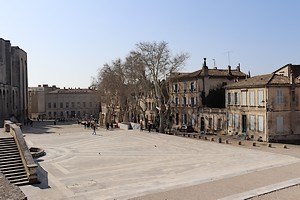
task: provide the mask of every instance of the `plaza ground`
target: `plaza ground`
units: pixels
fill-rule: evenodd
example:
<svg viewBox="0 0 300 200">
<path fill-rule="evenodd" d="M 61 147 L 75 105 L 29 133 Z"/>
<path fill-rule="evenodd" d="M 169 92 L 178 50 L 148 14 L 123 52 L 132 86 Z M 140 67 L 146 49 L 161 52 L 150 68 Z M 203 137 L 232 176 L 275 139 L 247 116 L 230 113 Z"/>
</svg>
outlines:
<svg viewBox="0 0 300 200">
<path fill-rule="evenodd" d="M 119 130 L 107 131 L 101 128 L 97 129 L 97 135 L 92 135 L 92 130 L 77 124 L 58 123 L 57 125 L 47 122 L 37 122 L 31 127 L 24 127 L 24 135 L 29 146 L 43 148 L 47 154 L 37 160 L 40 165 L 46 172 L 41 184 L 35 185 L 21 186 L 21 189 L 30 200 L 58 199 L 103 200 L 124 199 L 147 200 L 173 199 L 184 200 L 209 199 L 275 199 L 274 195 L 280 199 L 293 199 L 293 195 L 300 195 L 299 189 L 300 177 L 300 150 L 298 146 L 288 145 L 287 149 L 282 148 L 282 144 L 273 144 L 273 148 L 261 143 L 254 147 L 251 142 L 243 142 L 242 146 L 237 145 L 235 140 L 227 144 L 162 134 L 143 132 L 132 130 Z"/>
</svg>

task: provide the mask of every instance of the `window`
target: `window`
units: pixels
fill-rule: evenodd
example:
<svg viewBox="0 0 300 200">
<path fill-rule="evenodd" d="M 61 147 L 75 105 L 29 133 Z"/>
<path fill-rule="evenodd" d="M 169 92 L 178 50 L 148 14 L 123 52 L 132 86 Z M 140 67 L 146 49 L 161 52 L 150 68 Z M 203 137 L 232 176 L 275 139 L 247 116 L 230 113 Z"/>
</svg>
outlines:
<svg viewBox="0 0 300 200">
<path fill-rule="evenodd" d="M 192 114 L 192 125 L 194 126 L 196 122 L 196 115 L 194 114 Z"/>
<path fill-rule="evenodd" d="M 81 102 L 77 102 L 77 107 L 80 107 L 81 106 Z"/>
<path fill-rule="evenodd" d="M 51 117 L 51 112 L 48 112 L 48 116 Z"/>
<path fill-rule="evenodd" d="M 231 93 L 229 91 L 227 94 L 227 101 L 228 105 L 231 105 Z"/>
<path fill-rule="evenodd" d="M 195 98 L 193 97 L 191 97 L 191 106 L 195 106 Z"/>
<path fill-rule="evenodd" d="M 250 94 L 250 106 L 255 106 L 255 95 L 254 97 L 255 93 L 254 91 L 250 91 L 249 96 Z"/>
<path fill-rule="evenodd" d="M 242 106 L 246 106 L 247 104 L 247 95 L 246 91 L 243 91 L 241 92 L 242 96 L 242 103 L 241 101 L 242 105 Z"/>
<path fill-rule="evenodd" d="M 234 95 L 234 103 L 235 105 L 239 105 L 239 92 L 235 92 Z"/>
<path fill-rule="evenodd" d="M 296 101 L 295 92 L 296 91 L 292 90 L 292 101 L 295 102 Z"/>
<path fill-rule="evenodd" d="M 184 107 L 187 103 L 187 101 L 186 97 L 183 97 L 182 100 L 182 104 Z"/>
<path fill-rule="evenodd" d="M 174 85 L 174 92 L 177 92 L 175 93 L 179 92 L 179 88 L 177 83 L 175 84 Z"/>
<path fill-rule="evenodd" d="M 239 116 L 240 115 L 236 114 L 234 116 L 234 127 L 237 128 L 239 127 Z"/>
<path fill-rule="evenodd" d="M 71 107 L 74 108 L 75 106 L 75 102 L 71 102 Z"/>
<path fill-rule="evenodd" d="M 280 104 L 284 103 L 283 92 L 283 90 L 281 89 L 277 89 L 276 103 L 279 104 Z"/>
<path fill-rule="evenodd" d="M 232 114 L 228 114 L 228 126 L 232 126 Z"/>
<path fill-rule="evenodd" d="M 194 82 L 191 82 L 190 87 L 190 91 L 195 91 L 195 87 Z"/>
<path fill-rule="evenodd" d="M 53 103 L 53 108 L 56 108 L 56 103 Z"/>
<path fill-rule="evenodd" d="M 66 102 L 66 108 L 69 108 L 69 102 Z"/>
<path fill-rule="evenodd" d="M 264 130 L 264 120 L 263 116 L 258 116 L 258 130 L 259 132 L 263 132 Z"/>
<path fill-rule="evenodd" d="M 54 112 L 54 117 L 56 117 L 56 112 Z"/>
<path fill-rule="evenodd" d="M 48 108 L 51 108 L 51 103 L 48 103 Z"/>
<path fill-rule="evenodd" d="M 283 118 L 282 116 L 278 116 L 276 122 L 277 120 L 276 126 L 277 124 L 277 131 L 278 133 L 282 133 L 284 131 L 284 127 Z"/>
<path fill-rule="evenodd" d="M 184 82 L 184 92 L 188 91 L 187 90 L 187 84 L 188 83 Z"/>
<path fill-rule="evenodd" d="M 210 117 L 208 121 L 208 128 L 211 129 L 212 127 L 212 118 Z"/>
<path fill-rule="evenodd" d="M 175 102 L 176 106 L 179 105 L 179 98 L 177 97 L 175 97 Z"/>
<path fill-rule="evenodd" d="M 255 130 L 255 117 L 256 116 L 252 115 L 250 117 L 250 130 Z"/>
<path fill-rule="evenodd" d="M 187 123 L 187 114 L 183 114 L 182 116 L 183 118 L 182 122 L 185 126 Z"/>
<path fill-rule="evenodd" d="M 60 108 L 63 108 L 63 102 L 60 102 Z"/>
<path fill-rule="evenodd" d="M 265 104 L 264 99 L 264 91 L 263 90 L 259 90 L 258 93 L 258 106 L 264 106 L 264 102 Z"/>
<path fill-rule="evenodd" d="M 86 102 L 83 102 L 83 106 L 85 109 L 86 105 Z"/>
</svg>

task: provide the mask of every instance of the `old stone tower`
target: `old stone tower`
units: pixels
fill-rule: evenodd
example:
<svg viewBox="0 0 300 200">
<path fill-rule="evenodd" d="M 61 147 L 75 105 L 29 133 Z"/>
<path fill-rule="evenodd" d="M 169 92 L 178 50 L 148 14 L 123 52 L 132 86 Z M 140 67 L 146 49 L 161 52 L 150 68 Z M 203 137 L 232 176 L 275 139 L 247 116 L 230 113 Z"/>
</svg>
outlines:
<svg viewBox="0 0 300 200">
<path fill-rule="evenodd" d="M 23 50 L 16 46 L 11 46 L 10 40 L 5 40 L 0 37 L 0 127 L 3 127 L 3 123 L 5 119 L 15 119 L 20 122 L 22 122 L 27 118 L 28 112 L 28 93 L 27 58 L 27 53 Z"/>
</svg>

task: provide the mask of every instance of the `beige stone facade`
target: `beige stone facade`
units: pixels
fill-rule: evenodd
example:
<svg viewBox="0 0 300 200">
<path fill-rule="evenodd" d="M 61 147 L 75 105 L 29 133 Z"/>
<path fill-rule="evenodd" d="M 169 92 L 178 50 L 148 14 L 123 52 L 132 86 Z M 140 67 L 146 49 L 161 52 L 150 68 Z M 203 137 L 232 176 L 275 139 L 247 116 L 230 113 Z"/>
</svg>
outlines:
<svg viewBox="0 0 300 200">
<path fill-rule="evenodd" d="M 300 93 L 300 81 L 299 77 L 300 73 L 300 65 L 292 65 L 290 64 L 283 67 L 271 74 L 256 76 L 243 81 L 237 82 L 227 86 L 226 89 L 227 126 L 227 133 L 231 135 L 243 135 L 256 140 L 260 138 L 265 141 L 289 141 L 300 140 L 300 127 L 299 123 L 300 113 L 299 97 Z"/>
<path fill-rule="evenodd" d="M 206 64 L 206 58 L 204 61 L 202 69 L 191 73 L 180 73 L 182 72 L 172 73 L 168 79 L 169 85 L 169 92 L 172 99 L 172 105 L 173 127 L 180 127 L 183 125 L 192 125 L 196 131 L 205 131 L 210 130 L 207 125 L 211 122 L 208 121 L 214 113 L 209 109 L 201 109 L 215 106 L 224 109 L 225 103 L 222 104 L 222 87 L 235 81 L 245 79 L 246 75 L 240 71 L 240 66 L 233 70 L 229 65 L 228 69 L 219 69 L 217 68 L 209 69 Z M 208 99 L 209 95 L 211 95 L 213 91 L 218 91 L 216 97 L 220 98 L 214 103 L 216 98 Z M 216 118 L 223 120 L 224 116 Z M 224 113 L 222 110 L 220 113 Z"/>
<path fill-rule="evenodd" d="M 23 50 L 16 46 L 11 46 L 10 40 L 5 40 L 0 37 L 0 127 L 2 127 L 5 119 L 9 119 L 16 120 L 22 122 L 27 118 L 28 110 L 28 94 L 27 90 L 28 86 L 27 63 L 27 53 Z"/>
</svg>

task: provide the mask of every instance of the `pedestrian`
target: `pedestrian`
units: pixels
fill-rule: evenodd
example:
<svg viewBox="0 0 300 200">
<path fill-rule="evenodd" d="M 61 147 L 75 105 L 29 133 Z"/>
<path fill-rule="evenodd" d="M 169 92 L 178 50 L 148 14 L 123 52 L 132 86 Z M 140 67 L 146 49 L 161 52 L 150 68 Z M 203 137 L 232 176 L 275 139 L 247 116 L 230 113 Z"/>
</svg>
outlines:
<svg viewBox="0 0 300 200">
<path fill-rule="evenodd" d="M 107 121 L 106 125 L 106 129 L 109 130 L 109 123 Z"/>
<path fill-rule="evenodd" d="M 140 123 L 140 131 L 143 131 L 143 124 L 141 120 Z"/>
<path fill-rule="evenodd" d="M 92 125 L 93 131 L 92 135 L 96 135 L 96 124 L 95 123 Z"/>
<path fill-rule="evenodd" d="M 113 122 L 111 122 L 111 128 L 113 131 Z"/>
</svg>

